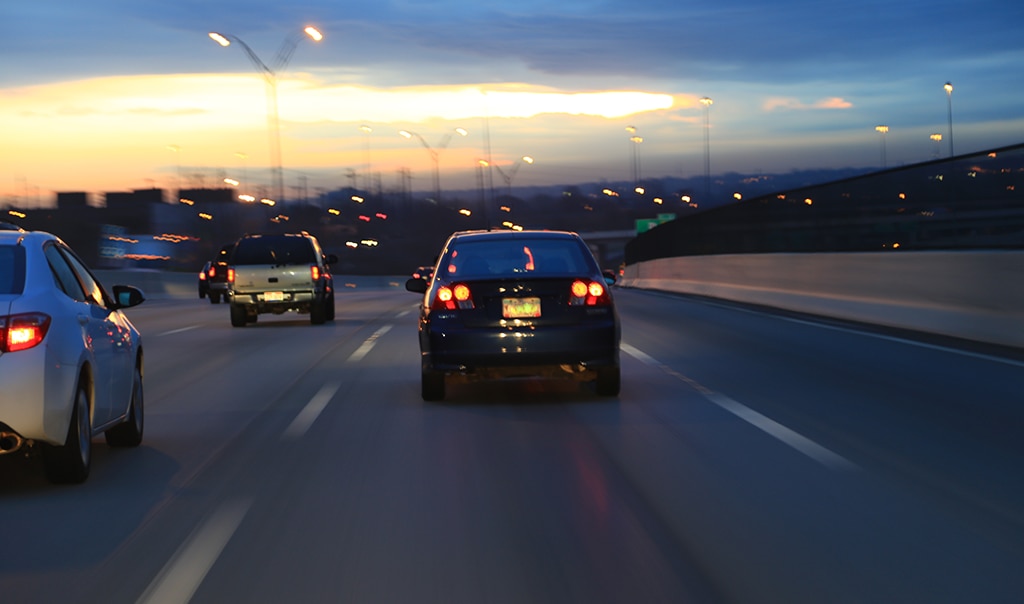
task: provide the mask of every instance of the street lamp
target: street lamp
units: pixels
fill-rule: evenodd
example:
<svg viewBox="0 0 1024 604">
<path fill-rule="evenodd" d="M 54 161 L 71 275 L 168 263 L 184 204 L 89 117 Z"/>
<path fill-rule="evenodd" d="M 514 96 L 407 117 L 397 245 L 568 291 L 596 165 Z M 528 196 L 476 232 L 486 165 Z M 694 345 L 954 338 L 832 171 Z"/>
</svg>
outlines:
<svg viewBox="0 0 1024 604">
<path fill-rule="evenodd" d="M 879 125 L 875 127 L 875 130 L 882 134 L 881 143 L 881 154 L 882 168 L 885 169 L 887 161 L 886 160 L 886 135 L 889 131 L 889 127 L 886 125 Z"/>
<path fill-rule="evenodd" d="M 937 159 L 940 157 L 941 149 L 942 133 L 934 133 L 930 134 L 929 138 L 936 143 L 935 149 L 935 153 L 934 157 Z"/>
<path fill-rule="evenodd" d="M 948 128 L 949 150 L 950 157 L 954 156 L 953 147 L 953 126 L 952 115 L 951 94 L 953 90 L 953 87 L 951 83 L 947 81 L 943 87 L 947 94 L 948 120 Z"/>
<path fill-rule="evenodd" d="M 641 177 L 640 172 L 639 145 L 643 142 L 643 138 L 636 135 L 637 129 L 633 126 L 628 126 L 624 129 L 632 135 L 629 139 L 631 143 L 632 173 L 634 183 L 634 187 L 639 187 Z"/>
<path fill-rule="evenodd" d="M 710 107 L 713 103 L 712 99 L 708 97 L 704 97 L 698 100 L 705 107 L 704 132 L 704 168 L 705 190 L 705 197 L 710 198 L 711 179 L 710 170 Z"/>
<path fill-rule="evenodd" d="M 509 198 L 512 196 L 512 181 L 519 169 L 523 163 L 529 164 L 533 164 L 535 160 L 529 156 L 524 156 L 517 160 L 510 170 L 507 173 L 500 168 L 497 164 L 493 165 L 507 185 Z"/>
<path fill-rule="evenodd" d="M 439 158 L 440 152 L 446 148 L 452 139 L 452 133 L 446 133 L 435 149 L 431 147 L 422 136 L 415 132 L 403 130 L 398 133 L 403 137 L 407 139 L 417 138 L 428 152 L 434 164 L 434 176 L 435 202 L 440 202 L 441 196 L 441 190 L 439 172 Z M 469 134 L 464 128 L 455 128 L 454 132 L 464 137 Z"/>
<path fill-rule="evenodd" d="M 234 35 L 210 32 L 209 37 L 223 47 L 227 47 L 233 42 L 238 42 L 250 60 L 263 77 L 266 83 L 269 142 L 270 146 L 274 186 L 277 199 L 284 200 L 284 187 L 280 140 L 280 128 L 278 108 L 277 73 L 286 67 L 298 43 L 304 36 L 319 43 L 324 37 L 315 27 L 308 26 L 300 33 L 295 33 L 287 37 L 278 52 L 273 67 L 266 65 L 244 41 Z"/>
</svg>

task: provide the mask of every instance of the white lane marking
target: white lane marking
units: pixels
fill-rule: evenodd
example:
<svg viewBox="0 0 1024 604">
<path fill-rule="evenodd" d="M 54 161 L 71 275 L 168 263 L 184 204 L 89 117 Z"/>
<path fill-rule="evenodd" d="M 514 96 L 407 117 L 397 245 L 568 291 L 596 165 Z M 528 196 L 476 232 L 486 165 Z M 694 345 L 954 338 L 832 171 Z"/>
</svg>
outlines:
<svg viewBox="0 0 1024 604">
<path fill-rule="evenodd" d="M 402 312 L 397 315 L 397 318 L 401 318 L 406 316 L 411 313 L 413 309 L 409 309 Z"/>
<path fill-rule="evenodd" d="M 645 364 L 656 367 L 688 384 L 708 400 L 815 461 L 831 469 L 850 471 L 859 469 L 856 464 L 775 421 L 728 397 L 705 387 L 691 378 L 677 372 L 636 348 L 622 342 L 619 349 Z"/>
<path fill-rule="evenodd" d="M 341 382 L 331 382 L 324 385 L 304 407 L 282 434 L 282 440 L 296 440 L 305 434 L 328 404 L 340 387 Z"/>
<path fill-rule="evenodd" d="M 189 537 L 165 566 L 139 599 L 137 604 L 181 604 L 189 601 L 241 523 L 252 502 L 248 500 L 240 500 L 223 504 L 195 531 Z"/>
<path fill-rule="evenodd" d="M 370 351 L 376 343 L 377 339 L 386 333 L 391 329 L 392 325 L 385 325 L 379 329 L 357 348 L 348 359 L 348 362 L 357 362 L 363 359 Z"/>
<path fill-rule="evenodd" d="M 156 337 L 166 336 L 189 331 L 200 327 L 200 325 L 192 325 L 156 334 Z"/>
</svg>

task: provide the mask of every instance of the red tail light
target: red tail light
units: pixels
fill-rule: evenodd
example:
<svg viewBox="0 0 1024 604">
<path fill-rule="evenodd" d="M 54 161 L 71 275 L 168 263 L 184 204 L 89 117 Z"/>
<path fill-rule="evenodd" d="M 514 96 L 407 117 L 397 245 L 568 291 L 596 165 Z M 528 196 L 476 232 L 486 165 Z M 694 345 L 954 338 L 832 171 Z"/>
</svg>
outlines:
<svg viewBox="0 0 1024 604">
<path fill-rule="evenodd" d="M 27 313 L 4 317 L 0 317 L 0 349 L 4 352 L 14 352 L 33 348 L 43 341 L 47 333 L 51 320 L 48 315 L 41 313 Z"/>
<path fill-rule="evenodd" d="M 590 280 L 576 280 L 571 285 L 569 303 L 572 306 L 601 306 L 610 304 L 611 300 L 606 285 L 600 281 Z"/>
<path fill-rule="evenodd" d="M 451 310 L 460 309 L 465 310 L 475 308 L 470 289 L 466 284 L 459 283 L 451 286 L 443 286 L 439 287 L 435 295 L 431 308 L 435 310 Z"/>
<path fill-rule="evenodd" d="M 227 270 L 227 282 L 233 284 L 235 281 L 235 271 L 233 267 L 229 267 Z"/>
<path fill-rule="evenodd" d="M 209 270 L 208 271 L 208 276 L 213 279 L 216 275 L 216 266 L 211 266 Z"/>
<path fill-rule="evenodd" d="M 200 281 L 205 281 L 207 278 L 206 272 L 200 271 L 198 277 Z"/>
<path fill-rule="evenodd" d="M 311 279 L 314 281 L 318 281 L 320 278 L 320 270 L 317 265 L 313 265 L 310 267 L 311 271 Z"/>
</svg>

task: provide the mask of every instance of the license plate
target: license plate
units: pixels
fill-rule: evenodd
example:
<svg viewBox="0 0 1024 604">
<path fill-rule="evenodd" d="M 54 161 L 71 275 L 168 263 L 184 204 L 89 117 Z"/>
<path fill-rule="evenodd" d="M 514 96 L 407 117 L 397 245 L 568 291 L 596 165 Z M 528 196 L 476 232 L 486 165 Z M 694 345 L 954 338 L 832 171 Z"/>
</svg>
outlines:
<svg viewBox="0 0 1024 604">
<path fill-rule="evenodd" d="M 283 292 L 264 292 L 264 300 L 268 302 L 280 302 L 284 301 L 285 297 Z"/>
<path fill-rule="evenodd" d="M 503 318 L 528 318 L 541 316 L 541 309 L 540 298 L 536 297 L 527 297 L 523 298 L 502 298 Z"/>
</svg>

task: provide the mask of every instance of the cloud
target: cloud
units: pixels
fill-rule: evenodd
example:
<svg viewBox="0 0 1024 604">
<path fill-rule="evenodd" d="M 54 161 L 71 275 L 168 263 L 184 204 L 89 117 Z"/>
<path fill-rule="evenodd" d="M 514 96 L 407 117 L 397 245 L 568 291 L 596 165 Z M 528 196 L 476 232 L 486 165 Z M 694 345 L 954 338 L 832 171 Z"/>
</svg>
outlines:
<svg viewBox="0 0 1024 604">
<path fill-rule="evenodd" d="M 807 103 L 795 98 L 779 97 L 774 97 L 766 99 L 762 105 L 763 109 L 768 112 L 779 110 L 823 110 L 850 109 L 854 107 L 853 103 L 840 97 L 830 97 Z"/>
</svg>

